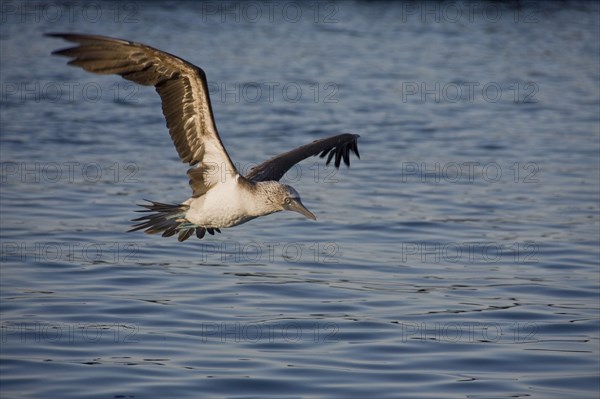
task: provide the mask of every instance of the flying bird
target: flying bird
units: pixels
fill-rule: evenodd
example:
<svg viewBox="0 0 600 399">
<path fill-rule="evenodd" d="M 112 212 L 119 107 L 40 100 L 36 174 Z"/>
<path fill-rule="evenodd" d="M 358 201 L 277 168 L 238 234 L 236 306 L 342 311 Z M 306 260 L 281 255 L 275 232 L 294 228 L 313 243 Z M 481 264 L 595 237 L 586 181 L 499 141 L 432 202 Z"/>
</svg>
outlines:
<svg viewBox="0 0 600 399">
<path fill-rule="evenodd" d="M 51 33 L 46 36 L 57 37 L 79 44 L 78 46 L 55 51 L 51 54 L 70 57 L 69 64 L 97 74 L 117 74 L 128 80 L 144 85 L 153 85 L 161 98 L 166 124 L 181 161 L 192 166 L 187 172 L 193 196 L 179 204 L 168 204 L 150 201 L 142 206 L 147 214 L 132 221 L 137 222 L 130 231 L 144 230 L 150 234 L 162 233 L 165 238 L 177 234 L 179 241 L 186 241 L 194 232 L 200 240 L 207 232 L 212 235 L 221 229 L 236 226 L 258 217 L 285 210 L 297 212 L 310 219 L 316 220 L 316 216 L 304 206 L 298 193 L 294 188 L 279 181 L 292 166 L 311 156 L 326 157 L 327 166 L 335 157 L 334 164 L 338 169 L 342 160 L 349 167 L 351 150 L 360 159 L 357 144 L 359 135 L 346 133 L 321 139 L 276 156 L 251 169 L 245 176 L 240 175 L 224 147 L 217 130 L 210 101 L 206 76 L 202 69 L 178 57 L 143 44 L 104 36 L 63 33 Z"/>
</svg>

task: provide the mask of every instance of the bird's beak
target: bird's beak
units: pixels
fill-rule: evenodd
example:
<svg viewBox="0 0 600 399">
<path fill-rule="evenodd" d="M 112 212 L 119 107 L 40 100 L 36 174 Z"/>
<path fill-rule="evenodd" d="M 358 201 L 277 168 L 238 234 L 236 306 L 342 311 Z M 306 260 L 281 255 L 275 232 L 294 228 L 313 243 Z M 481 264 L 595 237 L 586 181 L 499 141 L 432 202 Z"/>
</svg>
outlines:
<svg viewBox="0 0 600 399">
<path fill-rule="evenodd" d="M 317 220 L 316 216 L 312 213 L 298 200 L 292 200 L 292 201 L 286 208 L 287 210 L 297 212 L 312 220 Z"/>
</svg>

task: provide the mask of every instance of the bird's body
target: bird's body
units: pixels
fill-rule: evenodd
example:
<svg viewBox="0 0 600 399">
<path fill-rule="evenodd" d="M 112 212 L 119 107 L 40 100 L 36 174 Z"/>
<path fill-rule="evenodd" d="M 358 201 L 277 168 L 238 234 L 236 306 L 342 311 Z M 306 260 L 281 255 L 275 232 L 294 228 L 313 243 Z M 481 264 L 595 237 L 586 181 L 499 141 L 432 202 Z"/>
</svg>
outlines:
<svg viewBox="0 0 600 399">
<path fill-rule="evenodd" d="M 239 177 L 231 179 L 209 191 L 204 195 L 197 198 L 191 198 L 183 203 L 190 207 L 185 216 L 187 220 L 199 226 L 222 228 L 232 227 L 249 221 L 257 217 L 262 216 L 278 211 L 268 200 L 272 191 L 276 191 L 276 187 L 268 182 L 253 183 Z M 266 186 L 270 186 L 271 190 L 265 190 Z"/>
<path fill-rule="evenodd" d="M 131 231 L 145 229 L 146 234 L 160 233 L 164 236 L 178 235 L 179 241 L 185 241 L 194 231 L 199 239 L 207 233 L 212 234 L 220 229 L 236 226 L 258 217 L 285 210 L 295 211 L 315 220 L 315 216 L 304 207 L 296 190 L 290 186 L 278 182 L 290 167 L 310 156 L 319 155 L 323 157 L 328 155 L 327 164 L 335 157 L 335 167 L 339 167 L 342 160 L 349 166 L 349 152 L 353 151 L 358 157 L 357 140 L 359 136 L 346 133 L 319 140 L 269 159 L 251 170 L 246 176 L 240 175 L 228 155 L 219 137 L 213 115 L 204 71 L 181 58 L 142 44 L 108 37 L 78 34 L 50 34 L 79 44 L 80 46 L 61 50 L 52 53 L 73 58 L 68 64 L 81 67 L 88 71 L 101 74 L 118 74 L 127 79 L 143 85 L 153 85 L 161 97 L 163 113 L 171 136 L 182 161 L 192 166 L 188 171 L 189 181 L 192 191 L 192 197 L 182 203 L 173 205 L 155 202 L 142 205 L 149 214 L 133 220 L 138 222 Z"/>
<path fill-rule="evenodd" d="M 191 198 L 183 203 L 190 207 L 185 216 L 187 220 L 199 226 L 223 228 L 232 227 L 250 220 L 250 215 L 245 205 L 250 201 L 254 201 L 250 190 L 240 184 L 239 179 L 232 179 L 224 183 L 219 185 L 202 196 L 197 198 Z"/>
</svg>

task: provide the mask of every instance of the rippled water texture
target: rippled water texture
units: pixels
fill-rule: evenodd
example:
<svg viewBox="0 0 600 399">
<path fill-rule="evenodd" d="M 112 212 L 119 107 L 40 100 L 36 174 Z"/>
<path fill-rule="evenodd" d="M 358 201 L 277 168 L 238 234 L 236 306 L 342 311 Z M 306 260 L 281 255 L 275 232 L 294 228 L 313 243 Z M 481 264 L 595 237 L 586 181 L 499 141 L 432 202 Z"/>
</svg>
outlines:
<svg viewBox="0 0 600 399">
<path fill-rule="evenodd" d="M 594 398 L 599 392 L 599 7 L 597 3 L 474 3 L 263 3 L 45 3 L 2 1 L 1 209 L 1 398 L 544 398 Z M 361 159 L 337 172 L 313 157 L 285 175 L 319 219 L 316 223 L 289 212 L 268 216 L 203 239 L 177 240 L 126 232 L 142 198 L 174 203 L 188 198 L 187 177 L 167 134 L 156 93 L 113 76 L 96 76 L 65 65 L 66 60 L 49 54 L 69 44 L 41 35 L 56 31 L 105 34 L 146 43 L 185 58 L 206 70 L 221 138 L 240 169 L 317 138 L 343 132 L 360 133 Z"/>
</svg>

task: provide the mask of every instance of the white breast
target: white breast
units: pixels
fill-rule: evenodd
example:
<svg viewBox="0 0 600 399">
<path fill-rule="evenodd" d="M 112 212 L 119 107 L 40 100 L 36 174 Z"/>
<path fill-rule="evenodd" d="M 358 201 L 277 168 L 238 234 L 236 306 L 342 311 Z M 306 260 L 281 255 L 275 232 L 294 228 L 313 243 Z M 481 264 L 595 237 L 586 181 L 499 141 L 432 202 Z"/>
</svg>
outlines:
<svg viewBox="0 0 600 399">
<path fill-rule="evenodd" d="M 198 198 L 192 198 L 185 202 L 191 207 L 186 214 L 186 219 L 199 226 L 220 228 L 231 227 L 245 222 L 254 218 L 248 211 L 247 204 L 254 199 L 250 197 L 250 193 L 241 186 L 236 179 L 229 179 L 226 183 L 219 184 L 212 188 L 202 196 Z"/>
</svg>

